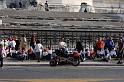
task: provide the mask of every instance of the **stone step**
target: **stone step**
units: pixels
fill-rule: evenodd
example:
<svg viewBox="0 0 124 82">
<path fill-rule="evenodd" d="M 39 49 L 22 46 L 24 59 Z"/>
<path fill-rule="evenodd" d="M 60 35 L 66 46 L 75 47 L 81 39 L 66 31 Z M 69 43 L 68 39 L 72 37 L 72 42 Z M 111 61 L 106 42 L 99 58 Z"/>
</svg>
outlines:
<svg viewBox="0 0 124 82">
<path fill-rule="evenodd" d="M 108 14 L 94 13 L 89 13 L 75 12 L 48 12 L 42 11 L 30 10 L 32 11 L 28 10 L 0 10 L 0 17 L 2 15 L 3 16 L 7 16 L 11 17 L 15 16 L 22 17 L 34 17 L 38 16 L 36 17 L 47 18 L 51 18 L 49 17 L 56 18 L 82 18 L 87 19 L 92 18 L 97 19 L 104 18 L 108 19 L 113 18 L 117 18 L 115 19 L 119 18 L 115 16 L 111 16 L 114 14 Z"/>
</svg>

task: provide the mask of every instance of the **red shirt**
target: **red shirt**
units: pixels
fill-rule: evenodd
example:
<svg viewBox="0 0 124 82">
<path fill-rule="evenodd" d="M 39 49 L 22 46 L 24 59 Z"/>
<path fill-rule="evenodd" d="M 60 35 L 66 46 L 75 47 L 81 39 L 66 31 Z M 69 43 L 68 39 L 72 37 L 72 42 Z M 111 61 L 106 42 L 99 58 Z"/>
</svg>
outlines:
<svg viewBox="0 0 124 82">
<path fill-rule="evenodd" d="M 98 40 L 96 43 L 97 48 L 104 48 L 105 44 L 103 40 Z"/>
</svg>

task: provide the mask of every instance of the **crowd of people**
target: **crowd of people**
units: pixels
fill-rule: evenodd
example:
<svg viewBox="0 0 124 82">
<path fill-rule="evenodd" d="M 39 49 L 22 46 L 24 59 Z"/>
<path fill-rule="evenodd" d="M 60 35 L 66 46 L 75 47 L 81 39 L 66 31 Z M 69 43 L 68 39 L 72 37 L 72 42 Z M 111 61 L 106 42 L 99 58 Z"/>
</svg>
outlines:
<svg viewBox="0 0 124 82">
<path fill-rule="evenodd" d="M 49 11 L 49 6 L 47 2 L 47 0 L 44 4 L 43 6 L 40 2 L 39 4 L 36 0 L 29 1 L 28 3 L 28 1 L 24 1 L 20 0 L 21 1 L 14 1 L 8 4 L 7 3 L 7 8 L 12 8 L 16 9 L 21 8 L 22 9 L 28 7 L 26 6 L 34 7 L 38 7 L 38 5 L 44 8 L 45 11 Z"/>
<path fill-rule="evenodd" d="M 94 59 L 99 57 L 103 59 L 109 59 L 107 61 L 111 59 L 112 58 L 117 58 L 120 60 L 117 62 L 118 64 L 122 63 L 122 61 L 124 53 L 123 54 L 124 48 L 124 36 L 122 36 L 119 38 L 117 43 L 114 42 L 112 37 L 111 36 L 107 36 L 106 38 L 99 37 L 94 43 L 95 43 L 91 49 L 85 48 L 84 48 L 80 42 L 77 42 L 76 48 L 77 50 L 81 55 L 82 61 L 83 61 L 87 58 L 89 59 L 93 59 L 94 61 Z"/>
<path fill-rule="evenodd" d="M 12 36 L 6 39 L 1 39 L 0 44 L 0 54 L 1 68 L 3 65 L 3 58 L 9 57 L 20 60 L 24 61 L 22 60 L 27 60 L 32 59 L 30 60 L 34 59 L 38 59 L 37 60 L 39 63 L 41 58 L 47 60 L 51 59 L 50 58 L 51 53 L 52 55 L 52 51 L 50 47 L 46 48 L 44 48 L 40 41 L 40 40 L 37 39 L 37 41 L 34 34 L 32 34 L 29 46 L 28 43 L 28 42 L 25 35 L 23 34 L 20 39 L 16 38 L 18 37 Z"/>
<path fill-rule="evenodd" d="M 51 49 L 51 47 L 44 48 L 40 41 L 41 40 L 36 39 L 34 34 L 32 34 L 30 42 L 30 44 L 29 46 L 25 35 L 23 34 L 20 39 L 16 38 L 18 37 L 12 36 L 7 39 L 2 39 L 0 42 L 0 52 L 1 68 L 3 65 L 3 58 L 6 57 L 16 58 L 16 59 L 24 61 L 23 60 L 37 59 L 37 60 L 39 63 L 41 59 L 50 60 L 52 53 L 56 50 Z M 120 37 L 118 41 L 118 46 L 116 47 L 115 43 L 112 38 L 113 37 L 109 36 L 106 38 L 99 37 L 95 42 L 94 47 L 90 48 L 92 49 L 85 48 L 83 47 L 81 42 L 76 42 L 76 46 L 73 50 L 69 50 L 69 48 L 67 48 L 67 45 L 65 41 L 64 42 L 64 38 L 61 38 L 60 42 L 58 44 L 58 48 L 64 51 L 67 51 L 69 53 L 72 51 L 78 51 L 76 52 L 80 53 L 80 57 L 81 61 L 83 61 L 87 59 L 93 59 L 93 60 L 98 57 L 111 59 L 112 57 L 119 58 L 119 59 L 118 63 L 122 63 L 122 61 L 121 61 L 123 57 L 124 51 L 123 53 L 124 49 L 124 36 Z"/>
</svg>

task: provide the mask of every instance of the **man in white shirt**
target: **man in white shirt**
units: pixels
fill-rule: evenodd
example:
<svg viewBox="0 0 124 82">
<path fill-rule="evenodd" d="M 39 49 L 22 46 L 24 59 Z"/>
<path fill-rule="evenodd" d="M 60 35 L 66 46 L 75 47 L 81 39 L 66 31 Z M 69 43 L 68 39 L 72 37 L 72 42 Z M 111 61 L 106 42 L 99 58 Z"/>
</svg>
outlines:
<svg viewBox="0 0 124 82">
<path fill-rule="evenodd" d="M 36 45 L 34 51 L 38 60 L 39 63 L 41 58 L 43 46 L 38 39 L 36 42 Z"/>
</svg>

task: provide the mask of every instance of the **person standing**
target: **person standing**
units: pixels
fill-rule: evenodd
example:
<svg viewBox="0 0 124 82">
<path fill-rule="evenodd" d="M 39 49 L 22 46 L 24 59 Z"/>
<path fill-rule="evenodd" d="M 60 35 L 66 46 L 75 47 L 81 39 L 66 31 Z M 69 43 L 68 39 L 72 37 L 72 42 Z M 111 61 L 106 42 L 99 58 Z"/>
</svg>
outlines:
<svg viewBox="0 0 124 82">
<path fill-rule="evenodd" d="M 36 41 L 34 33 L 33 35 L 32 33 L 30 45 L 34 50 L 36 43 Z"/>
<path fill-rule="evenodd" d="M 38 61 L 39 63 L 42 55 L 42 53 L 43 45 L 41 44 L 39 40 L 38 41 L 37 39 L 36 44 L 34 51 L 36 55 Z"/>
<path fill-rule="evenodd" d="M 45 7 L 45 11 L 49 11 L 49 9 L 47 1 L 46 0 Z"/>
<path fill-rule="evenodd" d="M 19 1 L 19 8 L 22 8 L 22 1 Z"/>
<path fill-rule="evenodd" d="M 8 51 L 8 55 L 6 56 L 10 57 L 10 55 L 12 47 L 12 36 L 10 36 L 8 40 L 8 49 L 9 47 Z"/>
<path fill-rule="evenodd" d="M 3 67 L 3 46 L 4 45 L 0 44 L 0 67 Z"/>
<path fill-rule="evenodd" d="M 118 60 L 117 64 L 122 64 L 123 62 L 124 50 L 124 35 L 122 36 L 121 36 L 118 43 L 119 51 L 119 62 Z"/>
<path fill-rule="evenodd" d="M 20 42 L 17 37 L 16 38 L 15 43 L 16 41 L 15 50 L 18 51 L 20 43 Z"/>
<path fill-rule="evenodd" d="M 24 34 L 23 34 L 21 38 L 20 46 L 21 50 L 22 50 L 26 51 L 27 49 L 27 40 Z"/>
<path fill-rule="evenodd" d="M 105 40 L 105 49 L 108 49 L 109 51 L 110 53 L 114 47 L 115 49 L 115 44 L 111 36 L 107 36 L 109 37 Z"/>
</svg>

